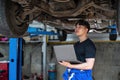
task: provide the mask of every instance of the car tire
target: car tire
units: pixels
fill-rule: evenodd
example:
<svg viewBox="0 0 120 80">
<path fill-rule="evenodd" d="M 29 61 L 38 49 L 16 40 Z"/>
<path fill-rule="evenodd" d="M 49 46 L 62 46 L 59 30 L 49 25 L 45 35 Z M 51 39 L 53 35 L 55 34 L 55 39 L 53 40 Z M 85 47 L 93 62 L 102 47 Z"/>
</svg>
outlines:
<svg viewBox="0 0 120 80">
<path fill-rule="evenodd" d="M 17 16 L 20 12 L 21 11 L 22 11 L 21 5 L 18 4 L 10 0 L 0 0 L 0 34 L 1 34 L 8 37 L 21 37 L 26 31 L 28 27 L 27 22 L 22 22 L 18 24 L 18 19 L 17 21 L 16 14 Z"/>
<path fill-rule="evenodd" d="M 117 37 L 117 34 L 109 34 L 109 39 L 112 41 L 116 41 Z"/>
<path fill-rule="evenodd" d="M 63 30 L 59 30 L 57 31 L 58 33 L 58 39 L 61 41 L 65 41 L 67 37 L 67 33 Z"/>
</svg>

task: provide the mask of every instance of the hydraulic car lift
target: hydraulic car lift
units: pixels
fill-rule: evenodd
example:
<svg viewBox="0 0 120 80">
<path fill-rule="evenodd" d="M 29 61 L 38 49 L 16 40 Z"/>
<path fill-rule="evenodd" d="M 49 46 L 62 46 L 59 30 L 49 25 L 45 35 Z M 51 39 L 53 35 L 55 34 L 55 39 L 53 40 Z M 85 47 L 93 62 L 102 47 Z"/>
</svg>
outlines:
<svg viewBox="0 0 120 80">
<path fill-rule="evenodd" d="M 10 60 L 9 65 L 9 80 L 22 80 L 22 51 L 23 53 L 22 48 L 23 48 L 22 41 L 24 39 L 20 38 L 10 38 L 10 41 L 9 48 L 10 46 L 9 50 L 10 48 L 9 53 L 10 53 L 9 56 L 9 62 Z M 52 32 L 48 32 L 44 30 L 43 31 L 39 30 L 38 29 L 40 28 L 35 28 L 33 29 L 28 29 L 28 31 L 30 34 L 30 36 L 38 36 L 36 35 L 42 34 L 43 36 L 42 53 L 43 51 L 43 80 L 47 80 L 47 71 L 46 58 L 47 60 L 46 49 L 47 43 L 46 39 L 46 35 L 59 35 L 56 33 Z"/>
</svg>

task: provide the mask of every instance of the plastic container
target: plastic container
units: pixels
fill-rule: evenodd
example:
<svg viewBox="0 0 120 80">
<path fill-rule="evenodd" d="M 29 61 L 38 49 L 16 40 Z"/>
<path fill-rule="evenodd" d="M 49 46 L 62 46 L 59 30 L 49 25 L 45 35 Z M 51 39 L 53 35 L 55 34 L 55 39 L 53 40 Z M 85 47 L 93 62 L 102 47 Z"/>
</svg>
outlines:
<svg viewBox="0 0 120 80">
<path fill-rule="evenodd" d="M 48 80 L 56 80 L 56 67 L 55 63 L 49 63 L 48 74 Z"/>
</svg>

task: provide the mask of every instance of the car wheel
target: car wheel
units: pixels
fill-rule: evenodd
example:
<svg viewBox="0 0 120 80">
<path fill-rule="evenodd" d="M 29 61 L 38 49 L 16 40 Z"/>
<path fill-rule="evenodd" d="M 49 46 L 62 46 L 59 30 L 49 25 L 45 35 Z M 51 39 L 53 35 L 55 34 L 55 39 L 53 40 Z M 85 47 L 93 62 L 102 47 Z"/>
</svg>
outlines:
<svg viewBox="0 0 120 80">
<path fill-rule="evenodd" d="M 61 41 L 65 41 L 67 37 L 67 33 L 63 30 L 59 30 L 57 31 L 58 33 L 58 39 Z"/>
<path fill-rule="evenodd" d="M 26 18 L 22 19 L 19 18 L 23 17 L 20 15 L 23 14 L 23 8 L 19 4 L 14 2 L 10 0 L 0 0 L 0 34 L 2 34 L 8 37 L 21 37 L 26 31 L 28 27 L 27 22 L 25 22 L 26 20 Z"/>
<path fill-rule="evenodd" d="M 116 41 L 117 37 L 117 34 L 109 34 L 109 39 L 112 41 Z"/>
</svg>

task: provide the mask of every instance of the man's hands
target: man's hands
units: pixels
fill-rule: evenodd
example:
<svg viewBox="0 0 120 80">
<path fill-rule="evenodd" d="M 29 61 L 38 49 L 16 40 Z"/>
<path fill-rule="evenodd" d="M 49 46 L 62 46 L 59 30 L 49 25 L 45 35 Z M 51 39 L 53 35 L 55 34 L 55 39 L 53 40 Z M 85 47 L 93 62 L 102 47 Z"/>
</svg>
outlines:
<svg viewBox="0 0 120 80">
<path fill-rule="evenodd" d="M 81 64 L 70 64 L 70 62 L 64 61 L 60 61 L 59 64 L 61 64 L 63 66 L 70 68 L 72 68 L 84 70 L 92 69 L 95 61 L 95 58 L 86 58 L 86 62 L 85 62 Z"/>
<path fill-rule="evenodd" d="M 72 65 L 69 63 L 71 62 L 61 61 L 58 63 L 61 64 L 63 66 L 71 68 Z"/>
</svg>

